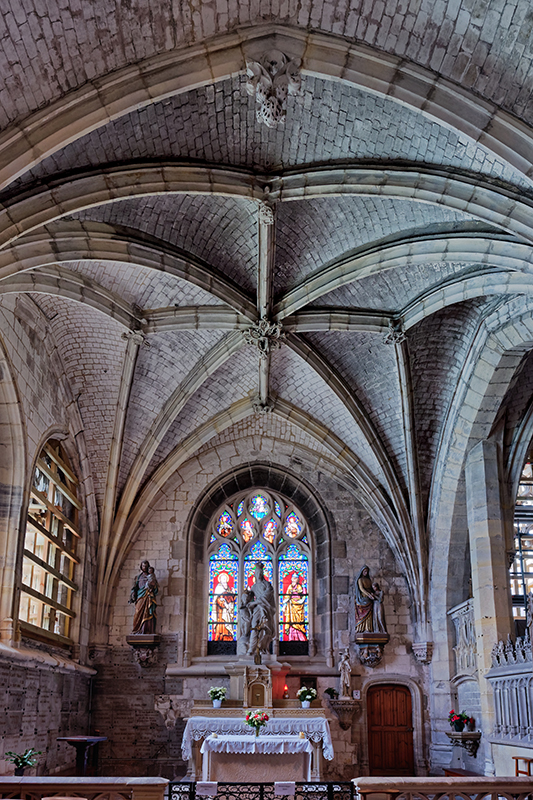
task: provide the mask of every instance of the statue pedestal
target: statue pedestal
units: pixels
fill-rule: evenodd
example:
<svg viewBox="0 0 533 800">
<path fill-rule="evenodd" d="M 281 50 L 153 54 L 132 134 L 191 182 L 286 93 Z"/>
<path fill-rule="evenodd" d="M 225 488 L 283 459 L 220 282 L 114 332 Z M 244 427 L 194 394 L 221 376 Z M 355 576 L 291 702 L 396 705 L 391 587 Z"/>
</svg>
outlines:
<svg viewBox="0 0 533 800">
<path fill-rule="evenodd" d="M 133 649 L 136 660 L 143 667 L 147 666 L 157 661 L 157 651 L 162 638 L 159 634 L 133 634 L 126 636 L 126 641 Z"/>
<path fill-rule="evenodd" d="M 383 655 L 383 651 L 384 645 L 388 643 L 390 639 L 390 634 L 383 632 L 366 632 L 362 633 L 356 633 L 355 638 L 355 642 L 359 649 L 358 653 L 360 662 L 364 665 L 370 667 L 375 667 L 381 662 Z"/>
</svg>

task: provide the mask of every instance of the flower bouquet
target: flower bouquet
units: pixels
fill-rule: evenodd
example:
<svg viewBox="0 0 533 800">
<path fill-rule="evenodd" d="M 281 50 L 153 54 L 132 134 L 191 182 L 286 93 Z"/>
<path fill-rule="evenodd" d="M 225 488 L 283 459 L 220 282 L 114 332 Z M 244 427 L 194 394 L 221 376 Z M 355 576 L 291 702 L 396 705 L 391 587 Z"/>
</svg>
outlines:
<svg viewBox="0 0 533 800">
<path fill-rule="evenodd" d="M 451 726 L 455 731 L 460 732 L 464 729 L 465 725 L 470 721 L 470 717 L 465 711 L 461 712 L 455 712 L 453 708 L 448 715 L 448 720 Z"/>
<path fill-rule="evenodd" d="M 317 695 L 317 691 L 313 688 L 301 687 L 297 693 L 297 697 L 301 702 L 303 708 L 308 708 L 312 700 L 316 699 Z"/>
<path fill-rule="evenodd" d="M 254 710 L 248 712 L 245 719 L 246 724 L 253 728 L 255 732 L 255 737 L 259 736 L 259 732 L 261 727 L 265 726 L 269 719 L 268 715 L 265 711 L 259 710 Z"/>
<path fill-rule="evenodd" d="M 228 690 L 224 687 L 209 687 L 208 694 L 213 703 L 213 707 L 220 707 L 222 702 L 225 698 Z"/>
</svg>

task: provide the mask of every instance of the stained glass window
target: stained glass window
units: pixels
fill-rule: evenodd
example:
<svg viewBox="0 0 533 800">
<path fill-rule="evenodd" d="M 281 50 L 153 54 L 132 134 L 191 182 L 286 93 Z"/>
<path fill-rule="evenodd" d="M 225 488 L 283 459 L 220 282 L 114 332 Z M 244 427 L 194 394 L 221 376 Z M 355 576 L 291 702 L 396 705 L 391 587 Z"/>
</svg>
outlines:
<svg viewBox="0 0 533 800">
<path fill-rule="evenodd" d="M 236 604 L 238 593 L 238 585 L 239 563 L 238 557 L 230 548 L 228 544 L 222 544 L 217 551 L 210 556 L 209 563 L 209 607 L 208 640 L 214 642 L 235 642 L 237 637 L 237 627 Z"/>
<path fill-rule="evenodd" d="M 308 598 L 308 558 L 294 545 L 290 545 L 279 557 L 279 640 L 285 642 L 308 642 L 309 617 Z"/>
<path fill-rule="evenodd" d="M 272 544 L 273 544 L 277 529 L 278 524 L 275 519 L 271 518 L 265 525 L 263 529 L 263 536 Z"/>
<path fill-rule="evenodd" d="M 255 533 L 254 527 L 252 521 L 245 517 L 241 522 L 240 526 L 242 535 L 245 542 L 249 542 L 253 537 Z"/>
<path fill-rule="evenodd" d="M 305 519 L 295 507 L 289 504 L 281 497 L 270 492 L 258 489 L 237 494 L 221 507 L 211 520 L 209 531 L 209 570 L 208 655 L 235 655 L 240 634 L 239 623 L 240 594 L 245 587 L 253 592 L 257 562 L 262 562 L 265 579 L 272 584 L 278 605 L 277 611 L 279 630 L 273 653 L 281 655 L 308 655 L 310 633 L 309 566 L 310 562 L 309 533 Z"/>
<path fill-rule="evenodd" d="M 224 511 L 220 516 L 217 525 L 217 531 L 221 536 L 226 537 L 230 537 L 233 531 L 233 523 L 231 515 L 228 511 Z"/>
<path fill-rule="evenodd" d="M 257 520 L 261 520 L 269 513 L 270 509 L 269 503 L 265 496 L 258 494 L 251 498 L 249 509 L 250 514 Z"/>
<path fill-rule="evenodd" d="M 291 538 L 297 538 L 300 534 L 302 530 L 301 523 L 299 517 L 294 513 L 292 513 L 287 516 L 285 527 L 284 530 L 285 534 Z"/>
</svg>

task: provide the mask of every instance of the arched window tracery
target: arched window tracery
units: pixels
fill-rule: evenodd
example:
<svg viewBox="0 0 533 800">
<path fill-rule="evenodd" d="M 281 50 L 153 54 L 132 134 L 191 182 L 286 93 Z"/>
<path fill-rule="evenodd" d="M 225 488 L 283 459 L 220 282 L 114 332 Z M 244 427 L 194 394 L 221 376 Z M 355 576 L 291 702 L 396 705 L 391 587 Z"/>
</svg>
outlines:
<svg viewBox="0 0 533 800">
<path fill-rule="evenodd" d="M 310 627 L 310 574 L 311 553 L 308 526 L 304 516 L 299 509 L 280 495 L 264 490 L 253 490 L 237 494 L 216 511 L 210 523 L 208 552 L 209 586 L 207 622 L 208 655 L 236 654 L 239 635 L 239 611 L 240 597 L 245 589 L 253 589 L 255 564 L 259 561 L 263 562 L 265 578 L 272 583 L 276 595 L 278 627 L 274 650 L 282 655 L 307 655 L 309 651 Z"/>
<path fill-rule="evenodd" d="M 70 643 L 72 621 L 75 615 L 72 609 L 74 597 L 78 587 L 75 581 L 75 572 L 79 561 L 76 551 L 80 537 L 79 514 L 81 507 L 77 489 L 78 481 L 59 442 L 50 439 L 42 450 L 37 460 L 33 475 L 25 534 L 19 612 L 19 621 L 24 632 L 31 635 L 44 631 Z"/>
<path fill-rule="evenodd" d="M 513 612 L 517 633 L 522 636 L 525 631 L 527 598 L 529 592 L 533 591 L 533 466 L 532 459 L 528 457 L 522 471 L 519 484 L 515 507 L 514 524 L 514 557 L 510 567 L 510 578 Z"/>
</svg>

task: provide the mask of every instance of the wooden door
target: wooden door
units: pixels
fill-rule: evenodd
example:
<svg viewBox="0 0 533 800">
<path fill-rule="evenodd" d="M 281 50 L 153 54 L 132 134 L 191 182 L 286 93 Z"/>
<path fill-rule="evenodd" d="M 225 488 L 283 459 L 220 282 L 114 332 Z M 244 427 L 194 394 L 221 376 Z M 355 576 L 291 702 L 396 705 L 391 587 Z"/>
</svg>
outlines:
<svg viewBox="0 0 533 800">
<path fill-rule="evenodd" d="M 368 738 L 370 775 L 381 776 L 413 776 L 414 770 L 413 727 L 411 693 L 407 687 L 393 684 L 380 684 L 370 687 L 367 696 Z"/>
</svg>

